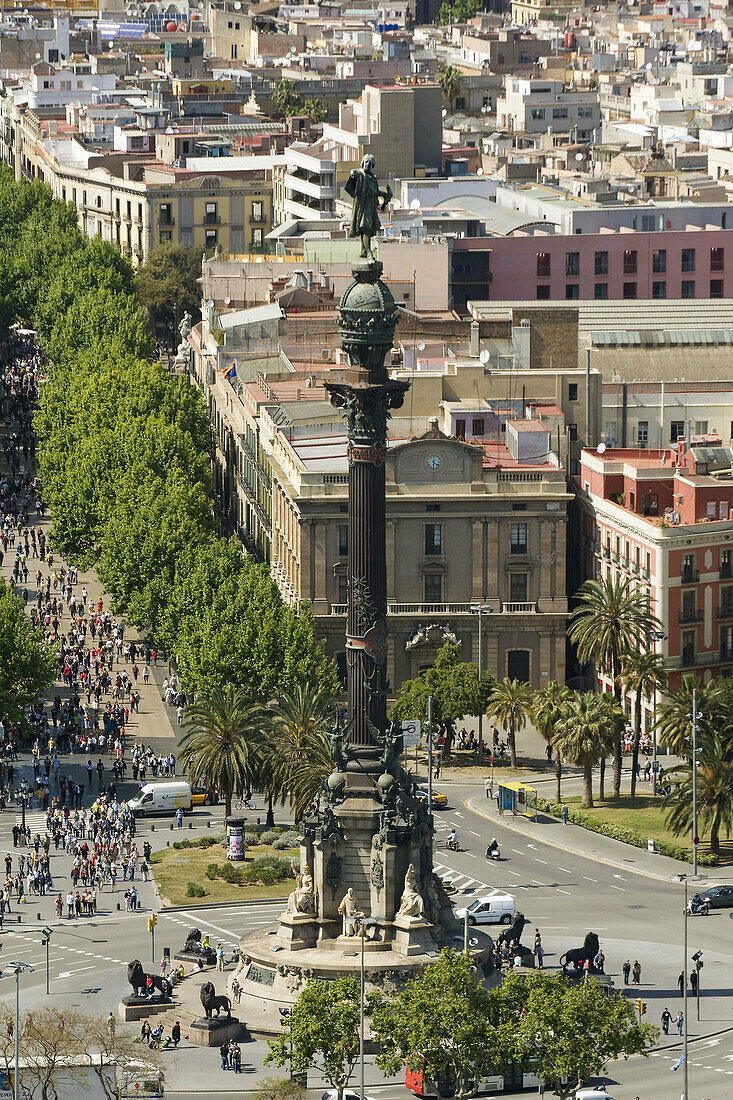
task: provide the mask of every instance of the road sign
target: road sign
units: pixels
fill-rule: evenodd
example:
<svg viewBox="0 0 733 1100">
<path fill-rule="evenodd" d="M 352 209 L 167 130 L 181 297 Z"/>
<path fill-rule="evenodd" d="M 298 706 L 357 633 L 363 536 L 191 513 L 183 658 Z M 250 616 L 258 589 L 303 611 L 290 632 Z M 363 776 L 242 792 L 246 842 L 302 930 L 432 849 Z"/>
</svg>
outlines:
<svg viewBox="0 0 733 1100">
<path fill-rule="evenodd" d="M 418 745 L 420 741 L 421 723 L 419 720 L 407 720 L 402 722 L 402 726 L 403 748 L 409 748 Z"/>
<path fill-rule="evenodd" d="M 671 1068 L 673 1072 L 677 1070 L 684 1064 L 686 1057 L 684 1053 Z"/>
</svg>

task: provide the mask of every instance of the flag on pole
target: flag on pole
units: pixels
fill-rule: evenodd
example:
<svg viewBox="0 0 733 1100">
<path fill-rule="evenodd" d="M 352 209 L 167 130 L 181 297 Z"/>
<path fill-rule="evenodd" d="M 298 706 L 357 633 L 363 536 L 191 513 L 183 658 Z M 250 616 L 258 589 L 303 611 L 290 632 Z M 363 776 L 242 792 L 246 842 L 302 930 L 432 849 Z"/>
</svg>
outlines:
<svg viewBox="0 0 733 1100">
<path fill-rule="evenodd" d="M 236 365 L 236 361 L 232 361 L 229 367 L 223 368 L 222 372 L 227 380 L 232 381 L 236 377 L 237 373 Z"/>
</svg>

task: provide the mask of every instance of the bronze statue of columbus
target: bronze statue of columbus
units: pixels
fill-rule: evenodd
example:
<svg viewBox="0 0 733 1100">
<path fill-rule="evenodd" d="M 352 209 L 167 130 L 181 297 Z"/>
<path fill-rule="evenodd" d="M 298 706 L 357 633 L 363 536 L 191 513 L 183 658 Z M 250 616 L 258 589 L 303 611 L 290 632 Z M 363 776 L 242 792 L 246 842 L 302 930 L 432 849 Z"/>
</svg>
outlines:
<svg viewBox="0 0 733 1100">
<path fill-rule="evenodd" d="M 366 154 L 362 160 L 360 169 L 352 169 L 344 187 L 347 194 L 353 199 L 350 238 L 361 238 L 362 246 L 359 258 L 375 260 L 371 247 L 372 239 L 378 235 L 381 223 L 379 218 L 380 198 L 382 199 L 381 210 L 385 209 L 387 204 L 392 197 L 392 190 L 388 184 L 381 190 L 373 169 L 376 162 L 371 154 Z"/>
</svg>

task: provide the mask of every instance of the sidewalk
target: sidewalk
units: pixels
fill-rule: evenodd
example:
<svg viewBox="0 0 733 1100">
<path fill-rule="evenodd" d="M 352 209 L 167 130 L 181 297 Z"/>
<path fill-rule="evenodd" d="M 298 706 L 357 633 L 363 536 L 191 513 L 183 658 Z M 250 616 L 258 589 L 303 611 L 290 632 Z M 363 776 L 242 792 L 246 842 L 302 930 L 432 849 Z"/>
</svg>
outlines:
<svg viewBox="0 0 733 1100">
<path fill-rule="evenodd" d="M 572 824 L 565 825 L 558 819 L 542 813 L 538 813 L 536 822 L 521 815 L 499 814 L 494 801 L 487 799 L 483 794 L 465 798 L 465 806 L 474 813 L 530 840 L 591 859 L 615 868 L 667 882 L 676 874 L 692 875 L 692 865 L 688 863 L 632 846 Z M 700 868 L 711 882 L 733 883 L 733 868 Z"/>
</svg>

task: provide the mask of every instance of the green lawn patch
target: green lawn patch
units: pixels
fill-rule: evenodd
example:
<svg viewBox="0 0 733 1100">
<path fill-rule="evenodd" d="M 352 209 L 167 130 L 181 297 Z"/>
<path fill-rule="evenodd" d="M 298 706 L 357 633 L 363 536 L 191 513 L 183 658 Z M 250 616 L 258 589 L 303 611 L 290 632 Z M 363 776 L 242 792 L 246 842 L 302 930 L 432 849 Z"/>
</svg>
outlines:
<svg viewBox="0 0 733 1100">
<path fill-rule="evenodd" d="M 634 846 L 646 848 L 648 839 L 654 839 L 656 851 L 673 858 L 688 862 L 692 862 L 692 849 L 686 836 L 675 836 L 667 827 L 661 798 L 643 794 L 637 794 L 633 808 L 628 794 L 617 798 L 609 796 L 592 808 L 582 808 L 580 796 L 570 797 L 565 800 L 569 808 L 571 822 Z M 707 844 L 701 842 L 698 852 L 699 863 L 706 866 L 720 865 L 733 860 L 733 842 L 721 843 L 721 857 L 712 856 Z M 560 817 L 560 807 L 557 803 L 538 798 L 538 809 Z"/>
<path fill-rule="evenodd" d="M 191 898 L 197 898 L 206 903 L 251 899 L 283 897 L 292 890 L 293 876 L 276 873 L 289 867 L 290 860 L 299 858 L 299 849 L 295 847 L 275 849 L 271 844 L 257 844 L 247 848 L 245 861 L 235 863 L 227 860 L 225 843 L 218 837 L 212 845 L 207 836 L 205 848 L 196 843 L 172 845 L 151 854 L 151 867 L 164 904 L 173 906 L 191 904 Z M 226 881 L 219 874 L 209 877 L 206 871 L 214 865 L 233 881 Z"/>
</svg>

